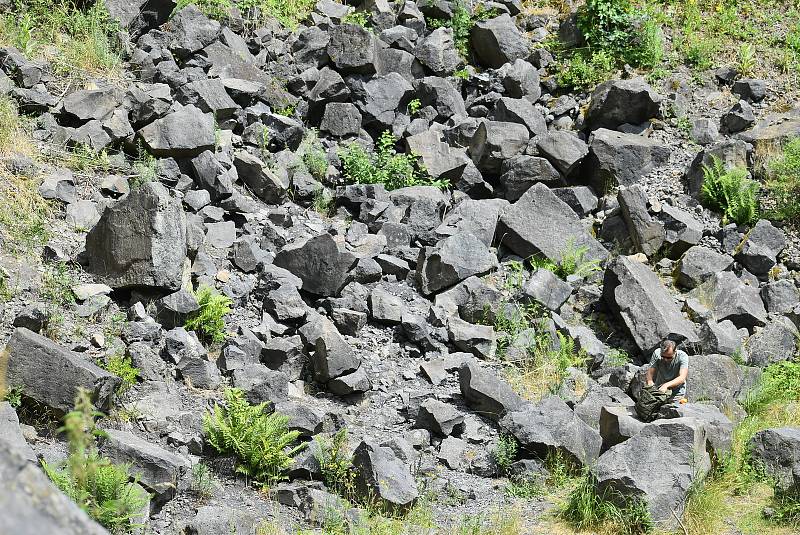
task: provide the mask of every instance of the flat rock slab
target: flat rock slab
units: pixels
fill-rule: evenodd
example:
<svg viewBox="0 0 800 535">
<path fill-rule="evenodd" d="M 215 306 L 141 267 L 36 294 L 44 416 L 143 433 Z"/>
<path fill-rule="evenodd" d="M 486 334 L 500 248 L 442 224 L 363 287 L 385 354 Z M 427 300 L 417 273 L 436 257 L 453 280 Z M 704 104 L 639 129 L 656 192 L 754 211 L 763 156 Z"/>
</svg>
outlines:
<svg viewBox="0 0 800 535">
<path fill-rule="evenodd" d="M 9 387 L 18 387 L 22 389 L 23 394 L 60 412 L 66 413 L 72 409 L 79 388 L 85 388 L 92 394 L 92 398 L 98 410 L 109 411 L 115 388 L 121 382 L 118 377 L 100 368 L 82 356 L 66 349 L 49 339 L 25 328 L 16 328 L 5 347 L 9 351 L 7 379 Z"/>
<path fill-rule="evenodd" d="M 624 256 L 619 256 L 610 263 L 605 272 L 603 294 L 605 300 L 627 328 L 640 351 L 648 355 L 662 340 L 669 338 L 679 342 L 686 341 L 692 343 L 699 341 L 699 337 L 693 324 L 683 316 L 678 306 L 656 274 L 645 264 Z"/>
<path fill-rule="evenodd" d="M 561 260 L 563 254 L 571 247 L 587 247 L 586 260 L 605 260 L 608 256 L 608 251 L 596 240 L 590 234 L 587 227 L 569 206 L 563 201 L 544 184 L 538 183 L 530 187 L 520 199 L 503 211 L 497 226 L 496 239 L 498 243 L 507 247 L 523 258 L 527 258 L 535 255 L 555 261 Z"/>
</svg>

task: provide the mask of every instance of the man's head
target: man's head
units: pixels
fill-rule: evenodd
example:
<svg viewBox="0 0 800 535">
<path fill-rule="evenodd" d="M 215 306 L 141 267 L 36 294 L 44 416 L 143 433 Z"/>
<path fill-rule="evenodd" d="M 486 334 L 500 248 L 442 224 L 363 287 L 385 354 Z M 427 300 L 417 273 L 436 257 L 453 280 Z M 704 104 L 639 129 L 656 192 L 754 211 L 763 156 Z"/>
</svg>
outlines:
<svg viewBox="0 0 800 535">
<path fill-rule="evenodd" d="M 676 349 L 676 343 L 671 340 L 664 340 L 661 344 L 661 358 L 665 360 L 670 361 L 674 358 Z"/>
</svg>

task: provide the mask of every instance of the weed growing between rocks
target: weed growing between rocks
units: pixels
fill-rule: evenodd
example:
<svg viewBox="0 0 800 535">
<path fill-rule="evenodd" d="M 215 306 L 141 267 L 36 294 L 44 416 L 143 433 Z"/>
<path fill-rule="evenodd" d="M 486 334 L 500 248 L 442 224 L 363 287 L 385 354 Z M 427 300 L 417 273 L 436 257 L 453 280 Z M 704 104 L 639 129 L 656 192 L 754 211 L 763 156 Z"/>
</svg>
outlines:
<svg viewBox="0 0 800 535">
<path fill-rule="evenodd" d="M 119 353 L 116 353 L 109 356 L 104 360 L 99 361 L 98 365 L 121 379 L 121 383 L 117 388 L 117 393 L 122 394 L 132 386 L 136 384 L 139 377 L 140 370 L 133 366 L 131 357 L 127 357 Z"/>
<path fill-rule="evenodd" d="M 561 517 L 576 529 L 616 533 L 628 535 L 633 535 L 653 532 L 654 525 L 645 502 L 640 499 L 625 500 L 620 496 L 614 501 L 608 492 L 598 492 L 594 476 L 587 470 L 572 490 L 567 501 L 560 513 Z M 625 502 L 622 506 L 616 504 L 620 502 Z"/>
<path fill-rule="evenodd" d="M 355 473 L 352 469 L 351 456 L 348 449 L 347 434 L 347 428 L 342 428 L 330 437 L 322 435 L 316 435 L 314 439 L 317 447 L 314 451 L 315 456 L 320 466 L 323 481 L 327 487 L 342 496 L 349 497 L 353 495 Z"/>
<path fill-rule="evenodd" d="M 589 250 L 588 246 L 579 246 L 575 245 L 574 241 L 569 241 L 564 251 L 562 252 L 560 260 L 554 261 L 548 258 L 532 257 L 528 260 L 534 268 L 543 268 L 551 271 L 561 278 L 566 280 L 567 276 L 574 275 L 584 278 L 592 273 L 601 271 L 599 260 L 593 259 L 587 259 L 586 256 Z"/>
<path fill-rule="evenodd" d="M 800 137 L 790 141 L 784 146 L 781 154 L 767 163 L 766 169 L 767 173 L 766 187 L 769 199 L 775 203 L 775 207 L 770 216 L 776 219 L 783 219 L 793 221 L 800 219 L 800 174 Z"/>
<path fill-rule="evenodd" d="M 477 21 L 493 18 L 499 14 L 496 9 L 486 9 L 484 5 L 479 2 L 470 12 L 470 8 L 462 1 L 458 0 L 453 7 L 453 14 L 450 19 L 426 18 L 427 25 L 434 29 L 442 27 L 447 27 L 452 29 L 453 33 L 453 39 L 456 47 L 462 58 L 468 59 L 470 52 L 470 45 L 469 40 L 472 29 Z"/>
<path fill-rule="evenodd" d="M 62 431 L 66 433 L 69 445 L 69 455 L 63 467 L 55 467 L 43 461 L 42 465 L 45 472 L 58 488 L 68 496 L 94 519 L 107 528 L 116 532 L 129 532 L 135 527 L 133 520 L 147 502 L 147 497 L 139 485 L 130 482 L 129 466 L 112 464 L 109 459 L 99 455 L 95 441 L 97 436 L 103 433 L 95 427 L 95 412 L 88 392 L 81 390 L 76 398 L 75 409 L 65 416 Z"/>
<path fill-rule="evenodd" d="M 383 184 L 387 190 L 392 190 L 412 186 L 424 185 L 437 187 L 444 190 L 447 186 L 447 182 L 442 180 L 433 180 L 420 166 L 415 155 L 398 153 L 395 148 L 396 138 L 388 131 L 384 131 L 377 142 L 375 153 L 371 154 L 360 145 L 356 143 L 351 143 L 340 152 L 345 178 L 350 184 Z"/>
<path fill-rule="evenodd" d="M 211 497 L 216 486 L 216 479 L 207 464 L 203 463 L 197 463 L 192 466 L 191 475 L 191 490 L 202 499 L 206 499 Z"/>
<path fill-rule="evenodd" d="M 244 475 L 255 483 L 265 487 L 283 479 L 285 470 L 292 464 L 294 455 L 304 448 L 305 444 L 295 445 L 299 435 L 299 431 L 290 431 L 288 427 L 289 417 L 275 412 L 267 414 L 267 402 L 252 406 L 245 400 L 240 389 L 230 388 L 224 391 L 225 407 L 217 404 L 211 412 L 205 412 L 203 419 L 203 428 L 208 442 L 219 454 L 236 454 L 237 460 L 236 471 Z"/>
<path fill-rule="evenodd" d="M 504 475 L 508 474 L 512 463 L 516 461 L 519 447 L 517 440 L 511 435 L 502 434 L 499 438 L 496 447 L 491 451 L 492 458 L 500 474 Z"/>
<path fill-rule="evenodd" d="M 712 166 L 703 166 L 704 179 L 701 190 L 701 199 L 704 205 L 710 209 L 723 214 L 723 225 L 733 221 L 739 225 L 750 225 L 758 219 L 758 196 L 759 185 L 756 181 L 749 179 L 747 170 L 742 168 L 725 169 L 724 163 L 714 156 Z"/>
<path fill-rule="evenodd" d="M 191 314 L 185 322 L 185 328 L 196 332 L 200 338 L 207 342 L 220 343 L 226 338 L 224 318 L 231 310 L 232 300 L 228 297 L 220 294 L 209 286 L 201 285 L 195 294 L 197 299 L 199 310 Z"/>
</svg>

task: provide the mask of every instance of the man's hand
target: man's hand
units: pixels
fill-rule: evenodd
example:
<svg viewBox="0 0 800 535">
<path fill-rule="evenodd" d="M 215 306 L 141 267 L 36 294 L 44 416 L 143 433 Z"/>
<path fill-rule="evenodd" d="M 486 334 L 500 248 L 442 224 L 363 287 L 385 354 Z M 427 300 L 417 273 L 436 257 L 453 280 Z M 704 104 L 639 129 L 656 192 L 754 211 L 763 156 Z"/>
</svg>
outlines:
<svg viewBox="0 0 800 535">
<path fill-rule="evenodd" d="M 659 387 L 659 391 L 666 393 L 669 389 L 666 383 L 664 384 L 663 384 Z"/>
</svg>

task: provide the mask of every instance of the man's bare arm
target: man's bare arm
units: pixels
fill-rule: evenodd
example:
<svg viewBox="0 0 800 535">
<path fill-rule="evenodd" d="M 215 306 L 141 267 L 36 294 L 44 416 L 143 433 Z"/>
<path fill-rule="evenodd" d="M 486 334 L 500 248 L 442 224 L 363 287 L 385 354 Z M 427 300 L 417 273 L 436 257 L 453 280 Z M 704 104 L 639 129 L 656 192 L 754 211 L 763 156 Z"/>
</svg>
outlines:
<svg viewBox="0 0 800 535">
<path fill-rule="evenodd" d="M 655 368 L 656 367 L 652 366 L 646 370 L 646 385 L 651 387 L 654 383 Z"/>
<path fill-rule="evenodd" d="M 671 381 L 667 382 L 659 387 L 665 390 L 668 389 L 672 389 L 683 384 L 686 380 L 688 376 L 688 368 L 681 368 L 678 377 L 677 377 Z"/>
</svg>

